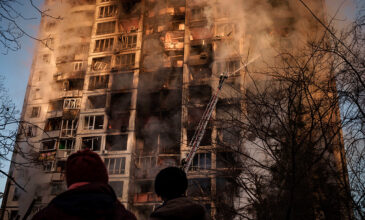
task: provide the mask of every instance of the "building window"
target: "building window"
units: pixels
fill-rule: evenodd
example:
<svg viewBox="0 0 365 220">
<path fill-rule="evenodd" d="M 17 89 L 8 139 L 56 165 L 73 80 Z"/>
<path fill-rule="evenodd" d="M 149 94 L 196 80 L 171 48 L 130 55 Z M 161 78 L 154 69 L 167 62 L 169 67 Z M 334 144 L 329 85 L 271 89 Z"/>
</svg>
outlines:
<svg viewBox="0 0 365 220">
<path fill-rule="evenodd" d="M 92 63 L 92 70 L 96 71 L 105 70 L 106 70 L 110 68 L 111 58 L 110 56 L 106 56 L 108 57 L 103 57 L 93 58 Z"/>
<path fill-rule="evenodd" d="M 103 18 L 115 16 L 117 13 L 117 6 L 115 5 L 110 5 L 108 6 L 100 7 L 99 10 L 99 18 Z"/>
<path fill-rule="evenodd" d="M 101 143 L 101 136 L 96 136 L 92 137 L 83 137 L 82 140 L 82 148 L 85 149 L 87 148 L 94 151 L 100 151 Z"/>
<path fill-rule="evenodd" d="M 109 34 L 114 33 L 115 31 L 115 27 L 116 23 L 115 21 L 111 21 L 111 22 L 98 23 L 97 26 L 97 28 L 96 35 Z"/>
<path fill-rule="evenodd" d="M 104 115 L 91 115 L 89 116 L 85 116 L 84 119 L 84 127 L 82 127 L 86 130 L 90 130 L 103 129 L 104 119 Z"/>
<path fill-rule="evenodd" d="M 92 109 L 105 108 L 106 102 L 106 95 L 99 95 L 95 96 L 88 96 L 86 104 L 86 109 Z"/>
<path fill-rule="evenodd" d="M 45 63 L 50 63 L 50 55 L 48 54 L 44 54 L 42 57 L 42 61 Z"/>
<path fill-rule="evenodd" d="M 133 68 L 135 64 L 135 54 L 133 53 L 129 53 L 131 54 L 124 54 L 118 55 L 116 56 L 116 60 L 115 65 L 122 68 Z"/>
<path fill-rule="evenodd" d="M 199 153 L 195 154 L 195 155 L 191 165 L 191 170 L 203 170 L 210 169 L 211 167 L 211 153 Z"/>
<path fill-rule="evenodd" d="M 58 118 L 51 118 L 47 119 L 47 121 L 44 129 L 45 131 L 46 132 L 60 130 L 61 126 L 61 118 L 57 117 Z"/>
<path fill-rule="evenodd" d="M 82 70 L 83 62 L 75 62 L 74 65 L 74 71 L 81 71 Z"/>
<path fill-rule="evenodd" d="M 91 76 L 90 79 L 88 87 L 88 90 L 100 89 L 104 89 L 108 88 L 109 79 L 109 75 L 101 75 L 97 76 Z"/>
<path fill-rule="evenodd" d="M 107 168 L 109 175 L 116 174 L 124 174 L 125 172 L 125 157 L 120 157 L 122 158 L 105 158 L 105 164 Z"/>
<path fill-rule="evenodd" d="M 39 88 L 37 88 L 34 90 L 33 99 L 36 100 L 41 99 L 41 93 Z"/>
<path fill-rule="evenodd" d="M 113 181 L 109 182 L 110 186 L 114 189 L 115 192 L 117 197 L 123 197 L 123 188 L 124 182 L 122 181 Z"/>
<path fill-rule="evenodd" d="M 115 38 L 108 38 L 106 39 L 96 40 L 95 45 L 94 52 L 98 52 L 109 51 L 113 49 L 114 39 Z"/>
<path fill-rule="evenodd" d="M 136 48 L 137 42 L 137 35 L 122 35 L 120 38 L 120 43 L 121 49 L 125 49 Z"/>
<path fill-rule="evenodd" d="M 130 108 L 131 104 L 131 93 L 113 93 L 111 96 L 111 102 L 110 106 L 111 110 L 113 113 L 128 112 Z"/>
<path fill-rule="evenodd" d="M 217 63 L 217 72 L 220 73 L 225 72 L 232 73 L 240 67 L 240 61 L 236 60 L 232 61 L 222 62 Z"/>
<path fill-rule="evenodd" d="M 68 98 L 64 99 L 63 109 L 80 109 L 81 105 L 81 98 Z"/>
<path fill-rule="evenodd" d="M 77 119 L 64 119 L 62 122 L 61 133 L 61 137 L 70 137 L 75 136 L 77 127 L 78 121 Z"/>
<path fill-rule="evenodd" d="M 14 187 L 14 189 L 12 201 L 18 201 L 20 197 L 21 194 L 19 188 L 18 187 Z"/>
<path fill-rule="evenodd" d="M 74 149 L 74 147 L 75 139 L 60 139 L 59 143 L 59 147 L 57 147 L 61 150 L 70 150 Z"/>
<path fill-rule="evenodd" d="M 63 99 L 58 99 L 60 100 L 54 100 L 49 103 L 48 112 L 57 111 L 61 111 L 63 110 L 63 106 L 64 102 Z"/>
<path fill-rule="evenodd" d="M 38 107 L 32 107 L 31 116 L 29 117 L 34 118 L 38 118 L 40 115 L 41 107 L 37 106 Z"/>
<path fill-rule="evenodd" d="M 110 135 L 106 136 L 106 140 L 105 149 L 109 151 L 122 151 L 127 149 L 128 134 L 124 135 Z"/>
<path fill-rule="evenodd" d="M 205 197 L 210 196 L 211 192 L 211 179 L 209 178 L 197 178 L 193 179 L 189 179 L 188 182 L 188 190 L 187 192 L 188 196 L 195 197 Z"/>
<path fill-rule="evenodd" d="M 41 150 L 44 151 L 48 151 L 57 149 L 56 148 L 56 140 L 48 140 L 43 142 L 42 141 L 42 146 Z"/>
<path fill-rule="evenodd" d="M 43 169 L 45 172 L 49 172 L 53 171 L 53 167 L 54 163 L 53 161 L 44 161 L 43 164 Z"/>
<path fill-rule="evenodd" d="M 24 127 L 24 131 L 25 137 L 33 137 L 37 136 L 37 130 L 39 128 L 35 125 L 27 125 Z"/>
<path fill-rule="evenodd" d="M 54 29 L 56 27 L 56 23 L 54 22 L 49 22 L 47 23 L 46 24 L 45 29 L 46 31 L 50 31 Z"/>
</svg>

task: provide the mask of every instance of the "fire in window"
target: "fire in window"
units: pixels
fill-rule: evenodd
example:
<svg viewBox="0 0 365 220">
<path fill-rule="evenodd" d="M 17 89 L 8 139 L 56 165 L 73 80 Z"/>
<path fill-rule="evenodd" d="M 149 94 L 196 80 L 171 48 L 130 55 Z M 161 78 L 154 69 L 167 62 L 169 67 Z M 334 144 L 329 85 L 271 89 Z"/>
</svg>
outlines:
<svg viewBox="0 0 365 220">
<path fill-rule="evenodd" d="M 41 107 L 37 106 L 38 107 L 32 107 L 31 116 L 29 117 L 33 118 L 36 118 L 40 116 Z"/>
<path fill-rule="evenodd" d="M 90 79 L 89 83 L 88 90 L 100 89 L 104 89 L 108 88 L 109 79 L 109 75 L 101 75 L 97 76 L 91 76 Z"/>
<path fill-rule="evenodd" d="M 68 98 L 64 99 L 63 109 L 80 109 L 81 103 L 81 98 Z"/>
<path fill-rule="evenodd" d="M 84 127 L 82 127 L 86 130 L 90 130 L 103 129 L 104 119 L 104 115 L 91 115 L 89 116 L 85 116 L 84 119 Z"/>
<path fill-rule="evenodd" d="M 123 35 L 118 39 L 120 39 L 120 43 L 121 49 L 125 49 L 136 48 L 137 42 L 137 35 Z"/>
<path fill-rule="evenodd" d="M 108 51 L 112 50 L 114 42 L 114 38 L 109 38 L 105 39 L 97 40 L 96 39 L 95 46 L 94 52 L 99 52 Z"/>
<path fill-rule="evenodd" d="M 116 60 L 115 65 L 119 67 L 126 68 L 133 68 L 135 64 L 135 54 L 133 53 L 129 53 L 131 54 L 126 54 L 118 55 L 116 56 Z"/>
<path fill-rule="evenodd" d="M 115 16 L 117 13 L 117 6 L 115 5 L 110 5 L 108 6 L 100 7 L 99 10 L 99 18 L 103 18 Z"/>
<path fill-rule="evenodd" d="M 108 171 L 109 175 L 116 174 L 124 174 L 125 172 L 125 159 L 126 161 L 125 157 L 120 157 L 122 158 L 105 158 L 105 161 L 104 161 Z"/>
<path fill-rule="evenodd" d="M 87 148 L 93 151 L 100 151 L 101 143 L 101 136 L 97 136 L 93 137 L 83 137 L 82 140 L 82 148 L 85 149 Z"/>
<path fill-rule="evenodd" d="M 47 120 L 46 125 L 44 130 L 47 132 L 50 131 L 60 130 L 61 126 L 61 118 L 50 118 L 48 119 Z"/>
<path fill-rule="evenodd" d="M 70 137 L 75 136 L 77 128 L 78 122 L 78 120 L 76 119 L 64 119 L 62 122 L 61 133 L 61 137 Z"/>
<path fill-rule="evenodd" d="M 115 31 L 116 22 L 114 21 L 110 21 L 112 22 L 107 22 L 99 23 L 97 24 L 97 28 L 96 35 L 109 34 L 114 33 Z"/>
<path fill-rule="evenodd" d="M 210 169 L 211 167 L 211 153 L 196 153 L 194 157 L 191 166 L 190 170 L 203 170 Z"/>
<path fill-rule="evenodd" d="M 59 149 L 62 150 L 72 150 L 74 147 L 75 139 L 61 139 L 59 142 Z"/>
</svg>

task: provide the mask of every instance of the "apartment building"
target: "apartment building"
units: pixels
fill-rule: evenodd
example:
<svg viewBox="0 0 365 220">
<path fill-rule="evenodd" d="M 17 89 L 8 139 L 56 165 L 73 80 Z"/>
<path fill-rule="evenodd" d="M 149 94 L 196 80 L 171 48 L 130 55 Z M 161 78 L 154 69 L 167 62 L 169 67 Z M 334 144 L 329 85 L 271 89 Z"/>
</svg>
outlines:
<svg viewBox="0 0 365 220">
<path fill-rule="evenodd" d="M 31 169 L 11 164 L 10 175 L 29 188 L 25 194 L 15 184 L 8 180 L 2 206 L 4 219 L 13 219 L 17 216 L 31 215 L 44 206 L 53 198 L 66 189 L 64 171 L 67 155 L 84 148 L 92 149 L 102 157 L 109 172 L 109 180 L 120 201 L 140 219 L 146 219 L 155 207 L 161 204 L 161 200 L 153 193 L 153 180 L 159 169 L 168 166 L 178 166 L 189 150 L 188 143 L 192 137 L 206 106 L 217 87 L 220 73 L 224 71 L 232 72 L 240 67 L 247 42 L 232 36 L 239 30 L 237 17 L 229 13 L 223 1 L 185 0 L 72 0 L 66 1 L 46 0 L 44 8 L 50 8 L 65 19 L 59 20 L 46 16 L 42 18 L 39 35 L 45 42 L 37 46 L 29 81 L 22 114 L 23 124 L 19 127 L 18 144 L 23 149 L 30 149 L 36 156 L 36 163 Z M 227 178 L 227 168 L 239 162 L 234 153 L 220 146 L 241 144 L 235 135 L 235 128 L 228 128 L 210 121 L 188 174 L 189 184 L 188 195 L 199 201 L 213 216 L 226 215 L 226 219 L 231 218 L 219 208 L 222 204 L 229 208 L 238 205 L 237 192 Z M 213 115 L 215 119 L 228 119 L 236 114 L 234 106 L 240 105 L 239 97 L 243 88 L 244 73 L 240 71 L 228 78 Z M 12 158 L 17 162 L 23 159 L 15 153 Z M 227 45 L 232 48 L 228 54 L 222 52 Z M 280 18 L 290 24 L 290 17 Z"/>
</svg>

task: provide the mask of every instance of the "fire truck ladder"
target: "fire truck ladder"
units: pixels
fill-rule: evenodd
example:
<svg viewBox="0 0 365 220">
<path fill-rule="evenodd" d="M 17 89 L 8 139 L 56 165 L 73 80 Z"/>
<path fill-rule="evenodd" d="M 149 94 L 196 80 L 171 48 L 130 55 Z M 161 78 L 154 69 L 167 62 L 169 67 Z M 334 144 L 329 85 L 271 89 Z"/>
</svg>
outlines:
<svg viewBox="0 0 365 220">
<path fill-rule="evenodd" d="M 212 96 L 207 106 L 199 123 L 189 144 L 190 148 L 191 148 L 186 158 L 182 160 L 182 167 L 185 172 L 187 172 L 188 171 L 194 157 L 202 139 L 205 133 L 206 127 L 211 117 L 213 111 L 218 101 L 218 96 L 223 86 L 224 81 L 229 77 L 228 72 L 225 73 L 220 75 L 220 77 L 218 87 L 216 92 Z M 247 64 L 243 65 L 232 73 L 232 75 L 233 75 L 238 72 L 249 64 L 248 62 Z"/>
</svg>

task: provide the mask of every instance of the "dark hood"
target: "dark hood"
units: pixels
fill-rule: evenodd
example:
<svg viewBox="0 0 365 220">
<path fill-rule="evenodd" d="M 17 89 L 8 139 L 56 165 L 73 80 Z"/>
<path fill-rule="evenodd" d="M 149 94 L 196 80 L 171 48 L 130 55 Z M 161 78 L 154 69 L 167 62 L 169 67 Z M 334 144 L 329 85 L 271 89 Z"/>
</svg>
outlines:
<svg viewBox="0 0 365 220">
<path fill-rule="evenodd" d="M 82 217 L 94 219 L 100 216 L 109 216 L 113 215 L 115 209 L 118 204 L 116 196 L 114 192 L 110 186 L 106 184 L 92 183 L 64 192 L 51 201 L 50 205 L 53 205 L 69 215 Z"/>
<path fill-rule="evenodd" d="M 174 199 L 168 201 L 163 205 L 155 210 L 151 215 L 151 218 L 154 218 L 168 220 L 204 220 L 206 215 L 206 211 L 205 211 L 204 207 L 196 203 L 185 197 L 182 197 Z"/>
</svg>

